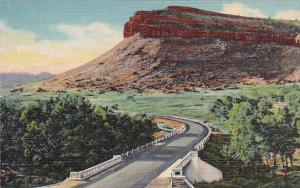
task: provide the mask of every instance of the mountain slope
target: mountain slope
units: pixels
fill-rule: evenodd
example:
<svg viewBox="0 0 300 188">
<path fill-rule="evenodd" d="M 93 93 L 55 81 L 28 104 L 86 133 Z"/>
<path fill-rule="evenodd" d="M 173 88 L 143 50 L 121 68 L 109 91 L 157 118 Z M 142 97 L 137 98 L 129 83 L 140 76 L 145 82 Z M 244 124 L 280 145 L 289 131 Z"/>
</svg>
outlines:
<svg viewBox="0 0 300 188">
<path fill-rule="evenodd" d="M 33 74 L 23 73 L 0 73 L 0 88 L 4 88 L 11 87 L 21 84 L 27 84 L 25 83 L 35 82 L 52 78 L 55 75 L 46 72 L 42 72 L 42 73 L 34 75 Z"/>
<path fill-rule="evenodd" d="M 125 26 L 123 41 L 105 54 L 89 63 L 60 75 L 51 80 L 42 83 L 41 87 L 47 90 L 56 91 L 71 88 L 95 89 L 101 91 L 139 89 L 143 90 L 156 89 L 167 91 L 190 90 L 196 87 L 216 87 L 241 83 L 245 82 L 248 78 L 257 77 L 270 82 L 282 80 L 299 81 L 300 59 L 300 49 L 297 42 L 299 26 L 278 22 L 271 21 L 266 19 L 248 18 L 209 12 L 191 8 L 181 7 L 170 7 L 163 10 L 147 12 L 147 14 L 137 12 Z M 260 40 L 262 31 L 270 37 L 264 40 Z M 210 26 L 212 20 L 219 24 Z M 188 23 L 184 18 L 190 16 Z M 148 13 L 155 16 L 149 17 Z"/>
</svg>

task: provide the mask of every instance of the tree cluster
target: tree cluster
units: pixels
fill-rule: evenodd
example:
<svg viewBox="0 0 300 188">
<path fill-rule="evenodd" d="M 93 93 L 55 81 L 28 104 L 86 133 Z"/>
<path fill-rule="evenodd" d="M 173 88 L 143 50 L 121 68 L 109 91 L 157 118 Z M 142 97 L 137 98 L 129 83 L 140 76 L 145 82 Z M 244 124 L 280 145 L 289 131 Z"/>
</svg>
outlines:
<svg viewBox="0 0 300 188">
<path fill-rule="evenodd" d="M 35 175 L 49 179 L 58 180 L 64 179 L 70 171 L 79 171 L 97 164 L 111 158 L 114 154 L 118 154 L 153 140 L 153 134 L 156 130 L 156 125 L 146 115 L 138 115 L 131 117 L 125 114 L 118 114 L 109 109 L 93 105 L 83 97 L 68 93 L 66 94 L 61 94 L 48 100 L 42 101 L 19 108 L 19 104 L 15 104 L 10 101 L 3 99 L 0 102 L 0 107 L 1 115 L 0 119 L 1 153 L 1 165 L 7 166 L 7 168 L 21 172 L 28 175 Z M 1 183 L 5 182 L 4 179 Z"/>
<path fill-rule="evenodd" d="M 277 100 L 270 100 L 270 98 L 259 97 L 254 99 L 245 97 L 235 98 L 228 96 L 224 98 L 217 100 L 214 104 L 211 110 L 220 119 L 226 122 L 226 125 L 230 134 L 230 144 L 223 147 L 223 154 L 232 164 L 235 167 L 237 174 L 242 173 L 246 168 L 251 169 L 254 174 L 258 174 L 259 167 L 264 166 L 268 172 L 273 172 L 279 168 L 277 161 L 279 156 L 286 176 L 289 166 L 293 167 L 293 155 L 296 149 L 299 148 L 299 135 L 300 131 L 299 126 L 300 121 L 299 116 L 300 99 L 299 96 L 295 96 L 286 101 L 281 97 Z M 273 165 L 271 167 L 271 160 Z"/>
</svg>

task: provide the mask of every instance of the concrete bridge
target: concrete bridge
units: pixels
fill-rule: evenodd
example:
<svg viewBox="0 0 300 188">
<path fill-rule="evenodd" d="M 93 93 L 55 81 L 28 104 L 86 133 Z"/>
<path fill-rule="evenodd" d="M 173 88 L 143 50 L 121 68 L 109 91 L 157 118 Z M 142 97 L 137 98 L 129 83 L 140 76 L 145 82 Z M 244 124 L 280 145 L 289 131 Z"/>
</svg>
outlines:
<svg viewBox="0 0 300 188">
<path fill-rule="evenodd" d="M 110 160 L 80 172 L 71 172 L 70 177 L 71 179 L 84 180 L 85 183 L 79 187 L 98 188 L 138 188 L 151 187 L 151 181 L 158 177 L 161 174 L 165 174 L 165 180 L 170 181 L 168 187 L 172 186 L 173 181 L 173 187 L 185 187 L 183 186 L 193 187 L 189 180 L 195 181 L 199 180 L 199 176 L 190 178 L 185 176 L 194 176 L 194 172 L 199 170 L 198 164 L 194 165 L 191 165 L 193 160 L 198 160 L 197 151 L 203 149 L 205 143 L 208 139 L 210 135 L 210 128 L 200 123 L 187 119 L 174 117 L 162 116 L 161 117 L 183 123 L 185 126 L 175 132 L 169 134 L 165 137 L 150 143 L 117 156 Z M 170 172 L 164 173 L 168 168 Z"/>
</svg>

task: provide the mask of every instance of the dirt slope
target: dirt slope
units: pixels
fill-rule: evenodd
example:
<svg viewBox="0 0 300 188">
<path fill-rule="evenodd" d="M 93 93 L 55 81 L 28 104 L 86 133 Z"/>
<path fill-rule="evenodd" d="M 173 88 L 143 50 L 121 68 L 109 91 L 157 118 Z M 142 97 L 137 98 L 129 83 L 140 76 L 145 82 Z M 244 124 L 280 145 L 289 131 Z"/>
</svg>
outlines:
<svg viewBox="0 0 300 188">
<path fill-rule="evenodd" d="M 154 31 L 157 35 L 146 36 L 142 30 L 131 28 L 130 33 L 128 31 L 128 23 L 134 23 L 139 25 L 139 22 L 133 21 L 136 18 L 132 18 L 125 26 L 126 35 L 123 41 L 105 54 L 89 63 L 75 69 L 69 71 L 39 85 L 42 89 L 54 91 L 63 90 L 69 88 L 95 89 L 101 91 L 109 91 L 114 90 L 123 91 L 133 89 L 147 90 L 152 89 L 159 89 L 168 92 L 184 90 L 192 90 L 198 87 L 220 87 L 243 83 L 250 79 L 256 78 L 268 82 L 274 82 L 283 80 L 290 81 L 299 81 L 300 59 L 300 48 L 294 44 L 286 44 L 266 41 L 246 40 L 236 40 L 236 38 L 208 37 L 198 36 L 190 37 L 171 35 L 163 36 Z M 294 36 L 295 31 L 299 29 L 297 26 L 283 25 L 276 23 L 272 32 L 279 30 Z M 243 27 L 238 28 L 244 28 L 245 22 L 242 17 L 226 16 L 218 14 L 218 23 L 229 18 L 237 24 L 240 22 Z M 251 23 L 256 21 L 262 25 L 263 19 L 255 19 L 245 18 L 245 20 L 250 19 Z M 229 31 L 221 27 L 223 33 Z M 272 26 L 266 24 L 263 28 Z M 251 34 L 255 36 L 257 31 Z M 180 25 L 181 28 L 185 26 Z"/>
</svg>

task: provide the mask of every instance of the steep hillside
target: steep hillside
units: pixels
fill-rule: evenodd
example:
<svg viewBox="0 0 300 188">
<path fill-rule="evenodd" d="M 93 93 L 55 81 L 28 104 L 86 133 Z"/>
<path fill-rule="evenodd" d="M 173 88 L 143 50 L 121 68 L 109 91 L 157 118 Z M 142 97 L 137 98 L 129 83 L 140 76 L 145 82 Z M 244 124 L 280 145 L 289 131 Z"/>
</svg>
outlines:
<svg viewBox="0 0 300 188">
<path fill-rule="evenodd" d="M 180 7 L 170 7 L 163 10 L 147 12 L 138 12 L 125 24 L 123 41 L 105 54 L 89 63 L 60 75 L 40 85 L 43 89 L 54 91 L 72 88 L 96 89 L 100 91 L 139 89 L 143 90 L 158 89 L 165 91 L 191 90 L 200 87 L 218 87 L 247 82 L 254 77 L 269 82 L 274 82 L 282 80 L 299 81 L 300 59 L 300 50 L 297 39 L 300 28 L 297 26 L 265 19 L 247 18 L 204 11 L 192 8 Z"/>
</svg>

